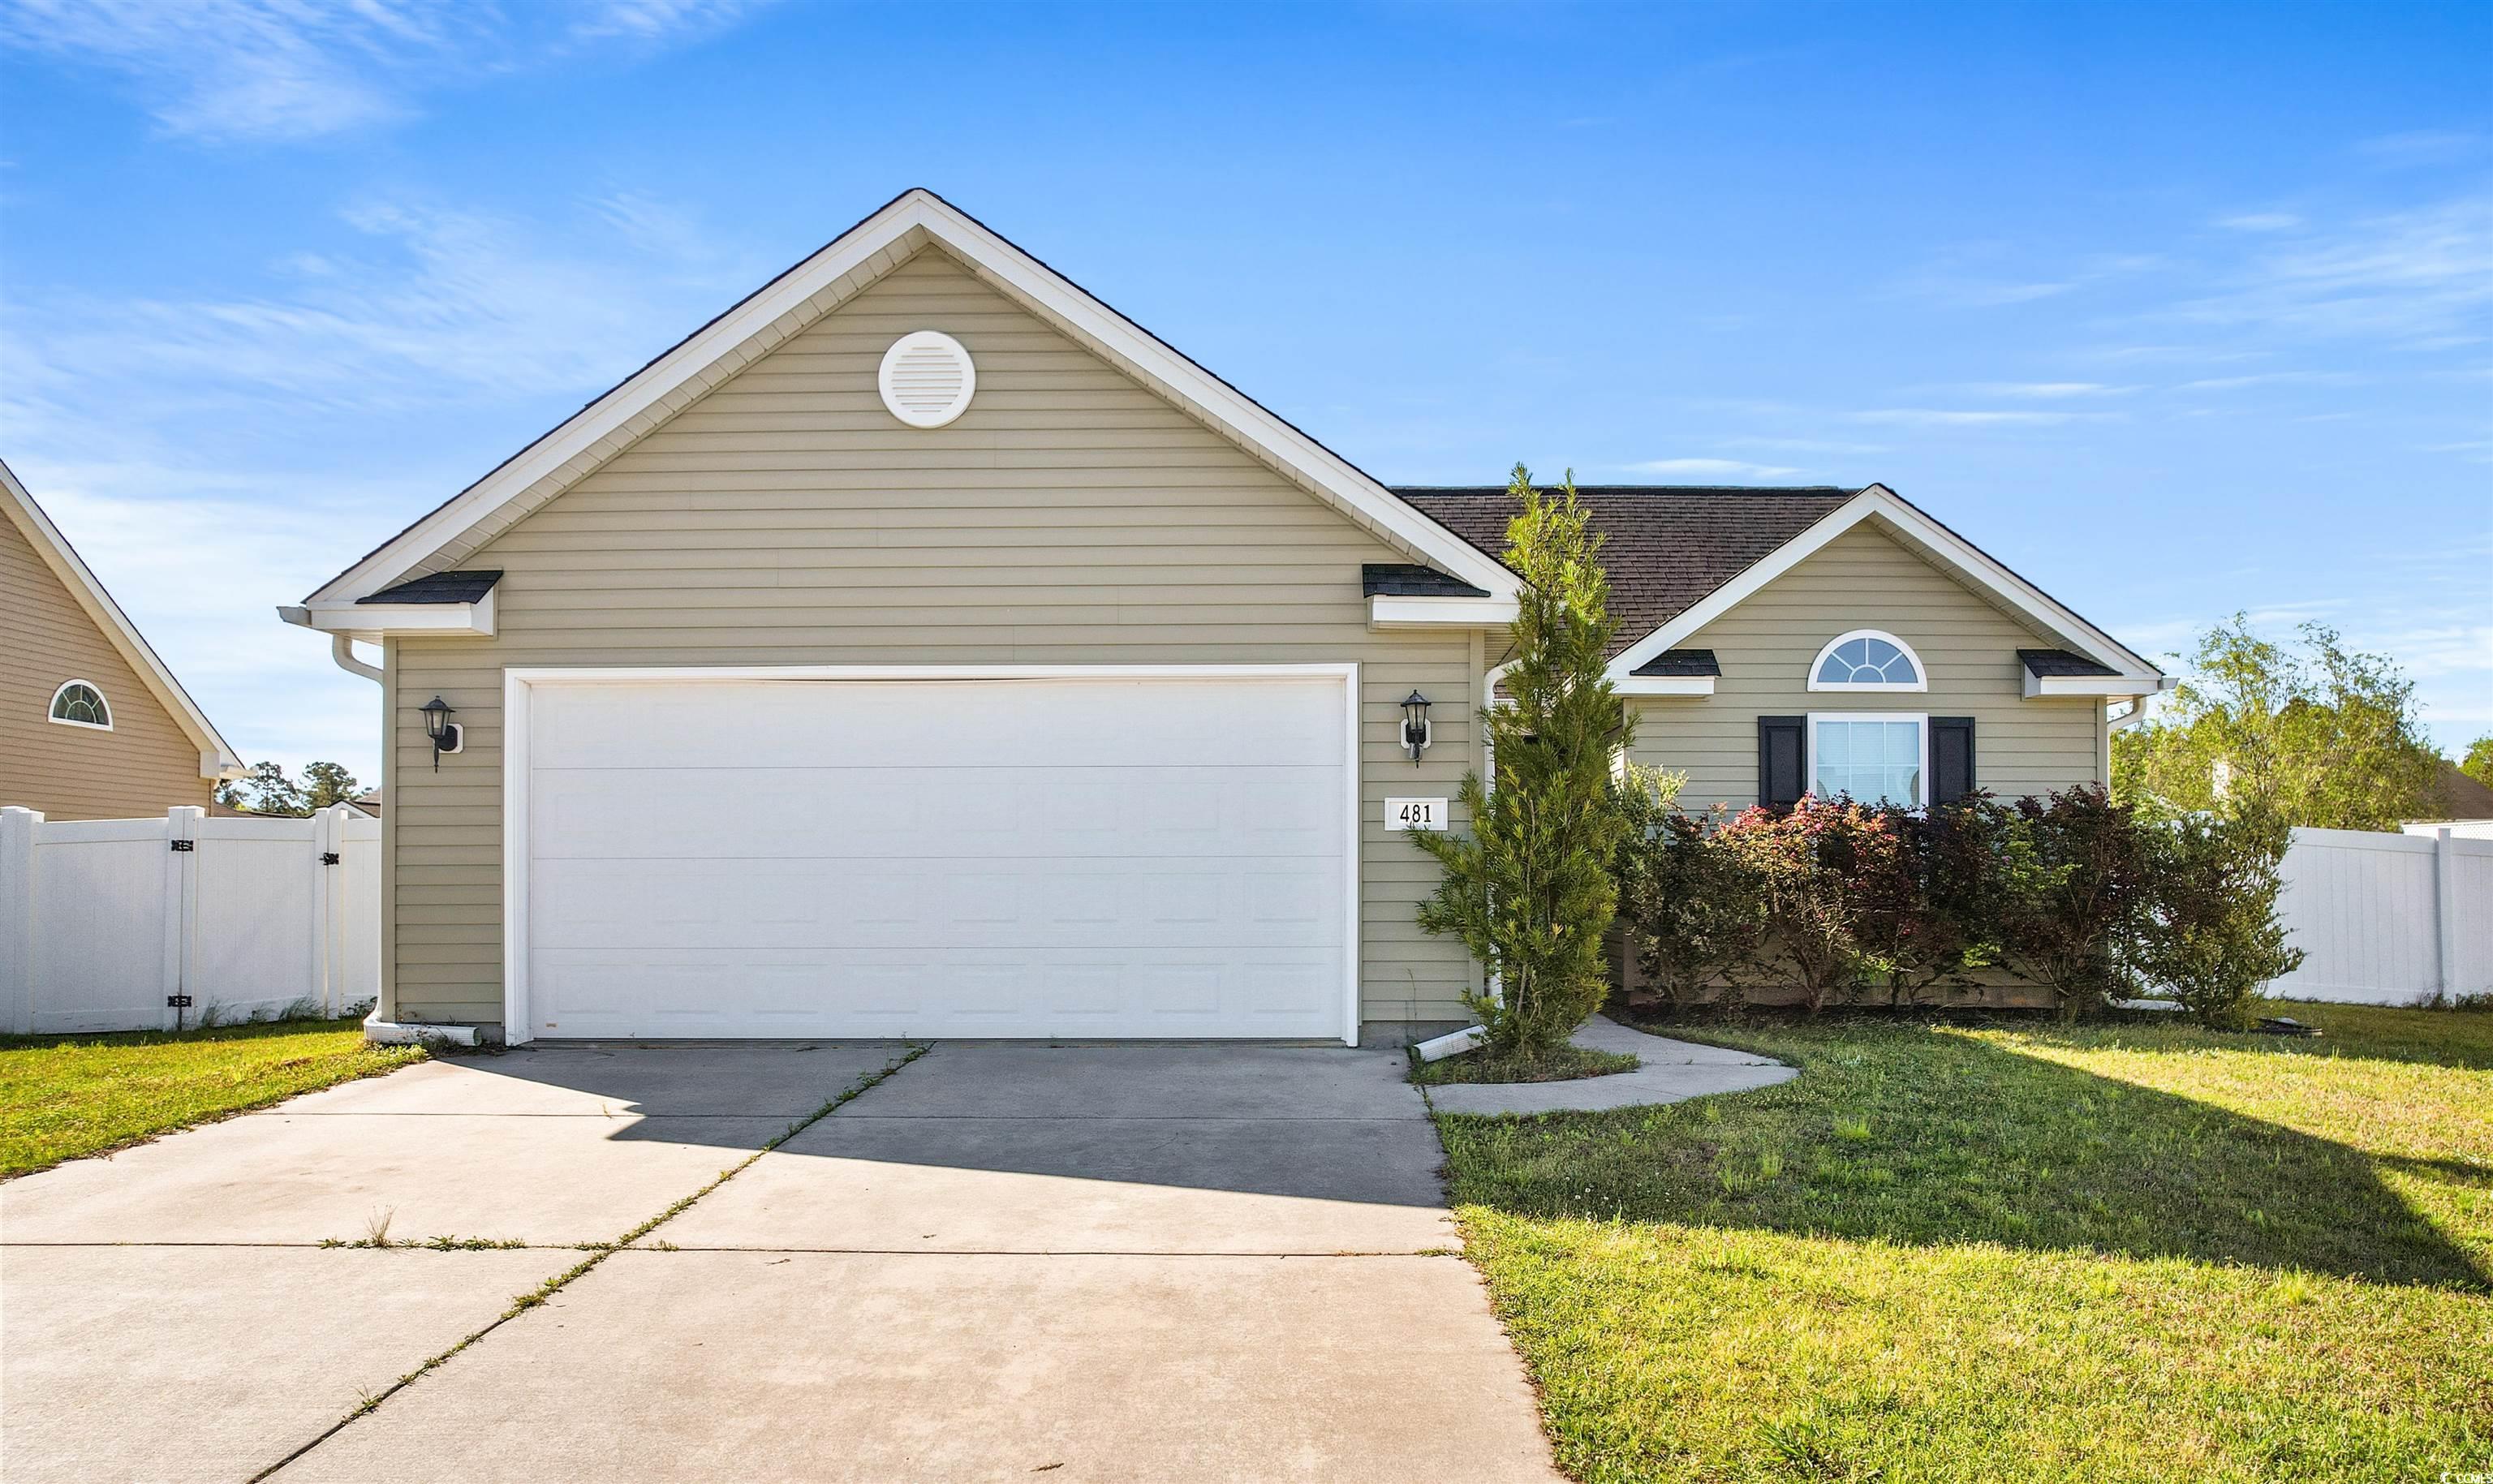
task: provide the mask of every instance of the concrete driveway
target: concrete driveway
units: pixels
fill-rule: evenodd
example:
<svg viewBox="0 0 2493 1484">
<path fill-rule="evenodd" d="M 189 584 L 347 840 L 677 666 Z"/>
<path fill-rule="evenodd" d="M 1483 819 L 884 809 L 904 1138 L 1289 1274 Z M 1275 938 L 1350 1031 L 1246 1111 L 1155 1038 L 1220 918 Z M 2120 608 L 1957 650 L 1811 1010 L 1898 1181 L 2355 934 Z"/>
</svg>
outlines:
<svg viewBox="0 0 2493 1484">
<path fill-rule="evenodd" d="M 13 1479 L 496 1480 L 1554 1480 L 1533 1398 L 1444 1211 L 1435 1135 L 1395 1054 L 1332 1048 L 944 1043 L 916 1056 L 889 1045 L 556 1049 L 436 1062 L 0 1186 L 0 1472 Z M 595 1266 L 506 1320 L 513 1299 L 595 1258 Z M 388 1241 L 446 1239 L 447 1251 L 365 1245 L 386 1218 Z M 610 1244 L 673 1209 L 628 1248 Z"/>
</svg>

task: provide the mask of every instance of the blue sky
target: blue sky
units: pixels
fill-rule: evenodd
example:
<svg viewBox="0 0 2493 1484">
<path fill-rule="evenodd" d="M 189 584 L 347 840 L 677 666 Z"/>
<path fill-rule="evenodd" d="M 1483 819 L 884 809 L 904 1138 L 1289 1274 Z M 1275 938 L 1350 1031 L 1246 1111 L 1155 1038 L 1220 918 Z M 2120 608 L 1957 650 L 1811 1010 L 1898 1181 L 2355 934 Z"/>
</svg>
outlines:
<svg viewBox="0 0 2493 1484">
<path fill-rule="evenodd" d="M 2274 627 L 2317 617 L 2402 662 L 2446 749 L 2493 725 L 2493 6 L 911 7 L 590 0 L 502 9 L 240 0 L 164 5 L 0 0 L 0 448 L 245 756 L 377 769 L 376 695 L 271 615 L 739 296 L 909 185 L 934 188 L 1388 482 L 1496 482 L 1516 460 L 1594 482 L 1889 484 L 2133 645 L 2161 654 L 2236 608 Z"/>
</svg>

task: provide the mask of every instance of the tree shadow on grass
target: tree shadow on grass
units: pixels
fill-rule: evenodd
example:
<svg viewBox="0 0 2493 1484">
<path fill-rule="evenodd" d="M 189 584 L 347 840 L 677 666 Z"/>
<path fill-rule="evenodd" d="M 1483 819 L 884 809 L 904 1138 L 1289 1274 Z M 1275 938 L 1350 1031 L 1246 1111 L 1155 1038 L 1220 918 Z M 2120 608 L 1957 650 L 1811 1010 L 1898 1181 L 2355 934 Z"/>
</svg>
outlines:
<svg viewBox="0 0 2493 1484">
<path fill-rule="evenodd" d="M 1456 1200 L 1522 1214 L 1712 1226 L 1922 1245 L 1984 1242 L 2039 1250 L 2096 1250 L 2144 1258 L 2174 1257 L 2483 1291 L 2493 1279 L 2423 1214 L 2382 1184 L 2377 1166 L 2456 1191 L 2482 1181 L 2483 1172 L 2463 1161 L 2385 1158 L 2190 1098 L 2123 1083 L 1930 1027 L 1835 1025 L 1721 1038 L 1798 1064 L 1801 1077 L 1764 1091 L 1662 1107 L 1525 1120 L 1441 1119 Z"/>
</svg>

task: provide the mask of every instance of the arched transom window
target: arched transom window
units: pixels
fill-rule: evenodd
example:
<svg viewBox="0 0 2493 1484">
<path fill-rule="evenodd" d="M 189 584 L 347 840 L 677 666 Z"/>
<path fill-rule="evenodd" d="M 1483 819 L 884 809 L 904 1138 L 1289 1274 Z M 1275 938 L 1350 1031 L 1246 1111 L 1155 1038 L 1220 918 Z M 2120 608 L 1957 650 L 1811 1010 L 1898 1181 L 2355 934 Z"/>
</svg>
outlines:
<svg viewBox="0 0 2493 1484">
<path fill-rule="evenodd" d="M 1916 654 L 1899 638 L 1880 631 L 1857 630 L 1837 637 L 1818 652 L 1811 670 L 1809 689 L 1813 691 L 1926 691 L 1925 673 Z"/>
<path fill-rule="evenodd" d="M 108 705 L 99 689 L 84 681 L 73 680 L 60 685 L 49 706 L 48 719 L 58 724 L 110 729 L 112 725 Z"/>
</svg>

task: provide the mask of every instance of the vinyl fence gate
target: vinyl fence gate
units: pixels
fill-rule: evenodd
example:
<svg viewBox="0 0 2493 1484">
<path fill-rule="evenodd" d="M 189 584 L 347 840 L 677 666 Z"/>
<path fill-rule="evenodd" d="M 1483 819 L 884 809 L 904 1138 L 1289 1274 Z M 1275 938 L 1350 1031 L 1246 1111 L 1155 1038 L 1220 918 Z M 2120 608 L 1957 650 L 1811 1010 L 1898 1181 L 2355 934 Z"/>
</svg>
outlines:
<svg viewBox="0 0 2493 1484">
<path fill-rule="evenodd" d="M 169 1028 L 259 1019 L 309 1009 L 335 1017 L 376 996 L 379 979 L 379 821 L 340 805 L 309 817 L 208 816 L 201 807 L 176 807 L 160 818 L 47 821 L 39 811 L 0 809 L 0 1032 L 47 1033 Z"/>
</svg>

